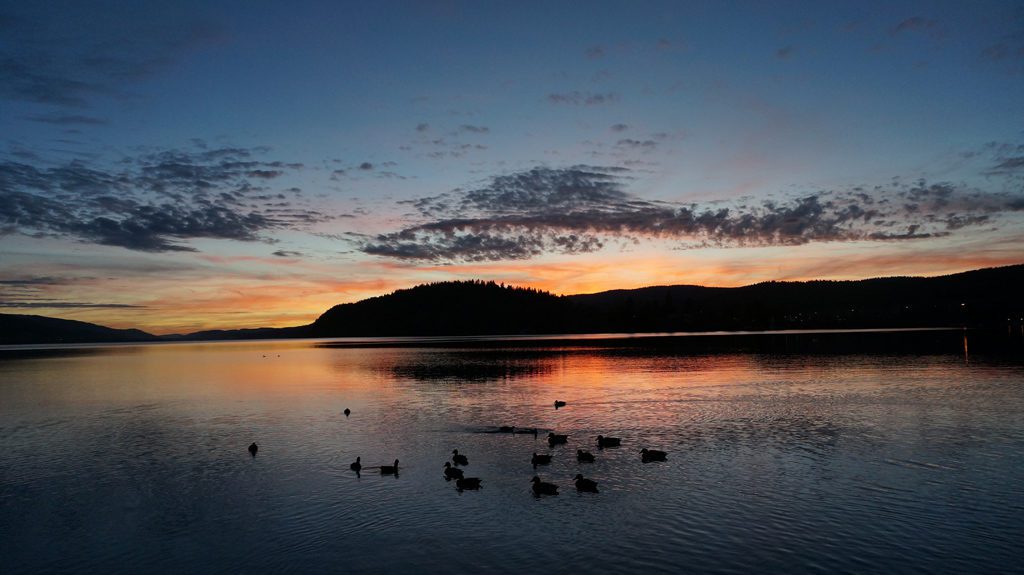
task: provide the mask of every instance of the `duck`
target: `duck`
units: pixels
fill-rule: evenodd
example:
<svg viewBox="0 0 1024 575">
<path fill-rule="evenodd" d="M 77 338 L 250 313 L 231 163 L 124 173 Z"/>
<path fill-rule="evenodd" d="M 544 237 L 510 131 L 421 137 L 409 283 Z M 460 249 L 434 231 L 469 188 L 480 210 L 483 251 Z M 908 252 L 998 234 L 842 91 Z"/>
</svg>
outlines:
<svg viewBox="0 0 1024 575">
<path fill-rule="evenodd" d="M 258 450 L 258 446 L 254 441 L 248 448 L 249 453 L 254 457 L 256 456 Z"/>
<path fill-rule="evenodd" d="M 561 435 L 555 434 L 552 432 L 548 434 L 547 439 L 550 446 L 553 446 L 557 444 L 563 444 L 567 443 L 568 435 Z"/>
<path fill-rule="evenodd" d="M 344 409 L 343 414 L 347 417 L 349 417 L 351 413 L 351 411 L 349 408 L 345 408 L 347 409 Z"/>
<path fill-rule="evenodd" d="M 598 493 L 597 482 L 583 477 L 582 474 L 577 474 L 574 479 L 575 485 L 578 492 L 587 492 Z"/>
<path fill-rule="evenodd" d="M 550 454 L 540 455 L 534 452 L 531 461 L 534 467 L 538 465 L 542 465 L 550 464 L 552 456 Z"/>
<path fill-rule="evenodd" d="M 392 466 L 380 466 L 380 471 L 382 475 L 398 475 L 398 469 L 399 461 L 397 458 Z"/>
<path fill-rule="evenodd" d="M 449 481 L 453 479 L 461 479 L 465 476 L 463 470 L 453 467 L 450 462 L 445 462 L 444 467 L 444 473 L 446 481 Z"/>
<path fill-rule="evenodd" d="M 458 449 L 454 449 L 452 453 L 453 453 L 452 460 L 455 465 L 468 465 L 468 459 L 465 455 L 459 454 Z"/>
<path fill-rule="evenodd" d="M 577 449 L 577 460 L 580 462 L 585 462 L 592 463 L 596 460 L 592 453 L 585 451 L 581 449 Z"/>
<path fill-rule="evenodd" d="M 538 496 L 543 495 L 557 495 L 558 486 L 554 484 L 541 481 L 540 477 L 535 475 L 531 482 L 533 483 L 532 487 L 534 494 Z"/>
<path fill-rule="evenodd" d="M 458 478 L 456 481 L 456 487 L 459 491 L 466 490 L 475 490 L 480 488 L 481 484 L 481 479 L 474 477 L 470 477 L 468 478 Z"/>
<path fill-rule="evenodd" d="M 361 469 L 361 457 L 357 457 L 356 461 L 350 464 L 350 469 L 358 473 Z"/>
<path fill-rule="evenodd" d="M 556 400 L 555 399 L 554 404 L 555 409 L 566 406 L 566 401 Z"/>
<path fill-rule="evenodd" d="M 665 461 L 667 456 L 666 452 L 657 450 L 649 450 L 645 448 L 640 451 L 642 461 L 645 463 L 653 461 Z"/>
<path fill-rule="evenodd" d="M 598 447 L 602 448 L 607 447 L 616 447 L 621 445 L 621 438 L 613 437 L 606 437 L 602 435 L 597 435 L 597 443 Z"/>
</svg>

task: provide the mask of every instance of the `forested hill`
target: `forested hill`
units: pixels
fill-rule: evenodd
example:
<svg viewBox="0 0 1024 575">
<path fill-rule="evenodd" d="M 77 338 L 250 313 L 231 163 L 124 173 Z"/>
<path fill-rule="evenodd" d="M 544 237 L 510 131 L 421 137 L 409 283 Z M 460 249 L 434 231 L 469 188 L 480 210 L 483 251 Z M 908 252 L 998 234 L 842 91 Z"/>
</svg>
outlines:
<svg viewBox="0 0 1024 575">
<path fill-rule="evenodd" d="M 854 281 L 769 282 L 735 288 L 713 288 L 697 286 L 661 286 L 560 297 L 547 292 L 480 281 L 462 281 L 427 284 L 356 302 L 334 306 L 309 326 L 214 331 L 159 337 L 137 330 L 118 330 L 81 322 L 42 317 L 0 314 L 0 344 L 33 343 L 282 338 L 309 337 L 661 332 L 686 331 L 741 331 L 795 329 L 832 329 L 964 326 L 1020 330 L 1024 311 L 1024 264 L 931 278 L 895 277 Z"/>
<path fill-rule="evenodd" d="M 314 337 L 365 336 L 516 334 L 527 333 L 558 333 L 574 323 L 571 313 L 573 307 L 567 299 L 534 289 L 505 286 L 493 282 L 473 281 L 458 281 L 422 285 L 354 303 L 337 305 L 323 314 L 309 328 Z"/>
<path fill-rule="evenodd" d="M 135 329 L 116 329 L 85 322 L 34 315 L 0 314 L 0 344 L 96 343 L 154 341 L 160 340 L 157 336 Z"/>
<path fill-rule="evenodd" d="M 309 327 L 310 335 L 318 337 L 340 336 L 518 334 L 860 328 L 969 326 L 978 327 L 1005 326 L 1008 320 L 1019 323 L 1024 311 L 1024 299 L 1019 296 L 1024 284 L 1024 264 L 932 278 L 895 277 L 853 281 L 769 282 L 736 288 L 712 288 L 697 286 L 662 286 L 558 297 L 545 292 L 477 281 L 429 284 L 354 303 L 335 306 Z"/>
</svg>

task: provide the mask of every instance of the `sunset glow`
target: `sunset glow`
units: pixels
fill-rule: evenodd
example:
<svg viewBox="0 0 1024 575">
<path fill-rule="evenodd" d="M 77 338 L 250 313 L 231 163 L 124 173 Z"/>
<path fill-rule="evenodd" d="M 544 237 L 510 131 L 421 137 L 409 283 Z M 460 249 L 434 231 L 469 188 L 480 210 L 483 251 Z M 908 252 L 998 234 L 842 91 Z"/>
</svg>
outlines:
<svg viewBox="0 0 1024 575">
<path fill-rule="evenodd" d="M 479 278 L 566 294 L 670 284 L 737 286 L 772 280 L 855 279 L 895 275 L 933 276 L 1024 262 L 1024 52 L 1019 5 L 997 2 L 891 3 L 870 11 L 860 6 L 691 5 L 680 3 L 575 5 L 446 3 L 412 3 L 395 6 L 318 2 L 241 8 L 229 2 L 172 3 L 167 6 L 75 3 L 64 6 L 7 2 L 0 4 L 0 101 L 0 313 L 37 314 L 165 334 L 212 329 L 297 326 L 311 322 L 330 307 L 427 282 Z"/>
</svg>

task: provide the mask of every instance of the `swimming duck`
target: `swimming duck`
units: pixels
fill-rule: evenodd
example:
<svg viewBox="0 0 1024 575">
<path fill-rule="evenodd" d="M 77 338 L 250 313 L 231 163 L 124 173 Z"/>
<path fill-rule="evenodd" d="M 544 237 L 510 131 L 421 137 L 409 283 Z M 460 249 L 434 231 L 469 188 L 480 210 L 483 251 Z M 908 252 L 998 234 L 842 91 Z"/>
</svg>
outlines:
<svg viewBox="0 0 1024 575">
<path fill-rule="evenodd" d="M 358 473 L 361 469 L 361 457 L 357 457 L 356 461 L 350 464 L 350 469 L 357 472 Z"/>
<path fill-rule="evenodd" d="M 455 465 L 468 465 L 468 459 L 465 455 L 459 454 L 458 449 L 454 449 L 452 453 L 453 453 L 452 460 Z"/>
<path fill-rule="evenodd" d="M 345 408 L 343 412 L 346 417 L 350 416 L 351 412 L 352 411 L 348 408 Z"/>
<path fill-rule="evenodd" d="M 666 452 L 657 450 L 649 450 L 645 448 L 640 451 L 642 461 L 645 463 L 653 461 L 665 461 L 667 456 Z"/>
<path fill-rule="evenodd" d="M 575 485 L 578 492 L 587 492 L 598 493 L 597 482 L 583 477 L 582 474 L 577 474 L 574 479 Z"/>
<path fill-rule="evenodd" d="M 249 453 L 254 457 L 256 456 L 258 450 L 258 446 L 254 441 L 248 448 Z"/>
<path fill-rule="evenodd" d="M 550 446 L 553 446 L 557 444 L 563 444 L 567 443 L 568 435 L 557 435 L 552 432 L 548 434 L 547 438 Z"/>
<path fill-rule="evenodd" d="M 380 471 L 382 475 L 398 475 L 398 467 L 399 461 L 397 458 L 392 466 L 381 466 Z"/>
<path fill-rule="evenodd" d="M 606 447 L 621 446 L 621 438 L 611 437 L 606 437 L 602 435 L 597 436 L 597 443 L 600 448 Z"/>
<path fill-rule="evenodd" d="M 555 409 L 557 409 L 566 405 L 566 401 L 556 400 L 555 399 L 554 404 Z"/>
<path fill-rule="evenodd" d="M 456 468 L 451 466 L 451 463 L 445 461 L 444 468 L 444 473 L 446 481 L 449 481 L 453 479 L 462 479 L 464 475 L 463 470 Z"/>
<path fill-rule="evenodd" d="M 538 496 L 543 495 L 557 495 L 558 486 L 552 483 L 542 482 L 538 475 L 531 480 L 534 485 L 532 487 L 534 494 Z"/>
<path fill-rule="evenodd" d="M 538 465 L 542 465 L 550 464 L 552 456 L 550 454 L 540 455 L 534 452 L 531 461 L 534 467 Z"/>
<path fill-rule="evenodd" d="M 481 478 L 471 477 L 469 478 L 458 478 L 456 481 L 456 487 L 459 491 L 466 490 L 475 490 L 480 488 L 481 484 Z"/>
<path fill-rule="evenodd" d="M 577 459 L 579 462 L 583 462 L 594 463 L 595 459 L 594 455 L 589 452 L 578 449 L 577 452 Z"/>
</svg>

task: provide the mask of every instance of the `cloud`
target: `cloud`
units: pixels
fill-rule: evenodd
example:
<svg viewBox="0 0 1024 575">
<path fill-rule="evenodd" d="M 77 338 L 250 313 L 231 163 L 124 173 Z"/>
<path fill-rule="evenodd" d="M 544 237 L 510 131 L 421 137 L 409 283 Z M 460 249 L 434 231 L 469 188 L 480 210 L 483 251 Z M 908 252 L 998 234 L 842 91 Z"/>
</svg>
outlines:
<svg viewBox="0 0 1024 575">
<path fill-rule="evenodd" d="M 58 114 L 54 115 L 36 115 L 27 117 L 30 121 L 64 126 L 77 125 L 104 125 L 108 123 L 107 121 L 102 119 L 84 115 L 72 114 Z"/>
<path fill-rule="evenodd" d="M 330 218 L 315 211 L 302 208 L 299 201 L 265 188 L 263 184 L 303 165 L 257 158 L 268 150 L 260 148 L 219 148 L 194 150 L 168 150 L 125 158 L 115 168 L 78 160 L 47 167 L 7 160 L 0 161 L 0 231 L 40 236 L 67 236 L 88 242 L 150 252 L 196 251 L 180 240 L 206 238 L 257 241 L 266 240 L 265 233 L 276 229 L 300 229 Z"/>
<path fill-rule="evenodd" d="M 631 138 L 624 138 L 626 139 L 621 139 L 616 142 L 616 147 L 627 148 L 636 150 L 649 151 L 654 149 L 659 145 L 656 141 L 648 139 L 646 140 L 639 140 Z"/>
<path fill-rule="evenodd" d="M 910 31 L 933 29 L 937 24 L 937 22 L 933 20 L 918 16 L 913 16 L 902 21 L 893 29 L 893 33 L 897 34 Z"/>
<path fill-rule="evenodd" d="M 429 130 L 429 124 L 427 123 L 421 123 L 416 126 L 416 131 L 419 132 L 425 132 Z"/>
<path fill-rule="evenodd" d="M 616 103 L 620 99 L 616 93 L 595 93 L 575 91 L 561 93 L 550 93 L 547 98 L 550 103 L 557 104 L 591 106 Z"/>
<path fill-rule="evenodd" d="M 791 44 L 780 48 L 776 52 L 776 56 L 780 59 L 788 59 L 794 54 L 794 48 Z"/>
<path fill-rule="evenodd" d="M 610 130 L 614 132 L 618 132 L 620 133 L 625 131 L 629 129 L 629 125 L 622 123 L 617 123 L 610 126 Z"/>
<path fill-rule="evenodd" d="M 10 23 L 3 32 L 7 41 L 0 45 L 0 98 L 64 107 L 85 108 L 98 98 L 124 96 L 131 85 L 168 69 L 188 53 L 221 37 L 221 28 L 185 12 L 155 15 L 157 11 L 127 7 L 123 10 L 103 11 L 91 6 L 70 4 L 61 7 L 62 18 L 57 19 L 30 14 L 32 7 L 13 4 L 6 9 L 21 11 L 5 16 Z M 87 26 L 69 24 L 87 21 Z"/>
<path fill-rule="evenodd" d="M 29 302 L 19 301 L 4 301 L 0 300 L 0 308 L 57 308 L 68 309 L 91 308 L 120 309 L 129 308 L 144 309 L 148 306 L 126 304 L 100 303 L 65 302 L 57 301 L 44 301 L 40 302 L 34 301 Z"/>
<path fill-rule="evenodd" d="M 627 244 L 647 240 L 667 241 L 679 248 L 794 245 L 816 242 L 859 241 L 900 241 L 946 236 L 964 227 L 993 224 L 996 217 L 1024 209 L 1020 197 L 921 181 L 884 188 L 821 191 L 799 196 L 746 203 L 697 205 L 644 200 L 625 190 L 633 174 L 628 170 L 616 167 L 575 166 L 566 168 L 537 167 L 530 170 L 492 177 L 486 186 L 421 198 L 412 203 L 423 220 L 402 230 L 359 239 L 360 249 L 367 254 L 410 260 L 460 262 L 528 259 L 547 253 L 575 254 L 597 251 L 612 243 Z"/>
<path fill-rule="evenodd" d="M 585 52 L 586 57 L 593 60 L 602 58 L 605 54 L 604 48 L 601 46 L 591 46 L 586 49 Z"/>
<path fill-rule="evenodd" d="M 302 252 L 287 250 L 277 250 L 271 254 L 278 257 L 292 258 L 301 257 L 304 255 Z"/>
<path fill-rule="evenodd" d="M 374 169 L 374 165 L 372 163 L 368 162 L 363 162 L 357 167 L 361 170 L 366 171 L 370 171 Z"/>
<path fill-rule="evenodd" d="M 485 126 L 465 125 L 460 126 L 460 132 L 466 132 L 480 134 L 485 134 L 489 132 L 489 128 Z"/>
</svg>

